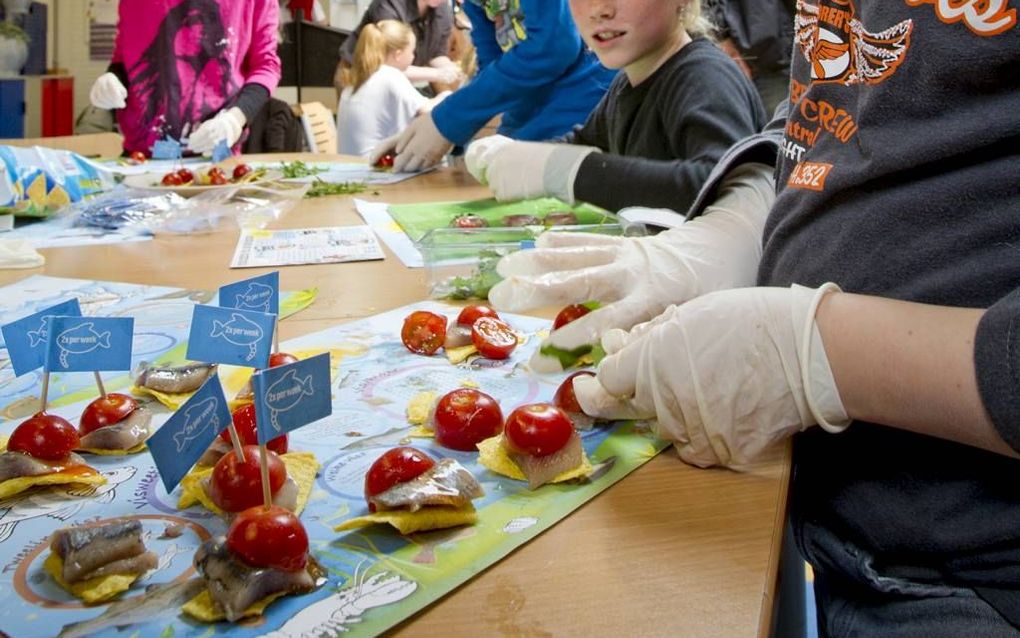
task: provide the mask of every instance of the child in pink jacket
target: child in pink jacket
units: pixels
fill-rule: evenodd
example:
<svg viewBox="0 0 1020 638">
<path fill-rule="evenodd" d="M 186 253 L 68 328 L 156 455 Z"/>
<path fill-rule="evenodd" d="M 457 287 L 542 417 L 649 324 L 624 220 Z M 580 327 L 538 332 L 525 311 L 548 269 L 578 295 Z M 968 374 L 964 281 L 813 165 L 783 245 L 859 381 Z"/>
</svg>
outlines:
<svg viewBox="0 0 1020 638">
<path fill-rule="evenodd" d="M 280 63 L 277 53 L 277 29 L 279 5 L 277 0 L 133 0 L 119 3 L 119 22 L 113 57 L 106 73 L 99 77 L 90 91 L 90 102 L 99 108 L 115 109 L 126 153 L 140 151 L 150 156 L 153 142 L 169 137 L 187 142 L 187 148 L 196 153 L 208 152 L 222 140 L 233 148 L 239 141 L 246 122 L 258 112 L 280 80 Z"/>
</svg>

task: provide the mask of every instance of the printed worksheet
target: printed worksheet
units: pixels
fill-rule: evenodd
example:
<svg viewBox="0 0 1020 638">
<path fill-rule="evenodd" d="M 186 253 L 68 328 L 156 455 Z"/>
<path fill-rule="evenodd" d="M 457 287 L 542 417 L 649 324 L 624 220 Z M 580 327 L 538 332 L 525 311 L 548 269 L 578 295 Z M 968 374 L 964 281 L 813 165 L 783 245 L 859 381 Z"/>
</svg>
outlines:
<svg viewBox="0 0 1020 638">
<path fill-rule="evenodd" d="M 376 237 L 368 225 L 363 226 L 331 227 L 277 230 L 242 229 L 231 265 L 232 268 L 240 268 L 335 263 L 384 259 L 384 255 Z"/>
</svg>

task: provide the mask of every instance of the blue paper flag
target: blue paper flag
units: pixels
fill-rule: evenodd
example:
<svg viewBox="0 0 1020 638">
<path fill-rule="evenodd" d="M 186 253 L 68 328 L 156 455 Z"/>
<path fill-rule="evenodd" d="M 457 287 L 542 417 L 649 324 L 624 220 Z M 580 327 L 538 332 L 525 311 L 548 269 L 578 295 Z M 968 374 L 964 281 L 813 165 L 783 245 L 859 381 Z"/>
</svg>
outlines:
<svg viewBox="0 0 1020 638">
<path fill-rule="evenodd" d="M 267 274 L 240 281 L 220 287 L 219 292 L 219 306 L 226 308 L 235 308 L 279 315 L 279 275 L 278 270 Z"/>
<path fill-rule="evenodd" d="M 219 141 L 214 147 L 211 154 L 211 158 L 214 163 L 218 163 L 232 156 L 231 150 L 224 139 Z"/>
<path fill-rule="evenodd" d="M 45 368 L 49 372 L 125 370 L 130 370 L 134 319 L 130 317 L 121 318 L 103 317 L 54 316 L 49 319 L 48 341 Z"/>
<path fill-rule="evenodd" d="M 328 352 L 295 363 L 262 370 L 253 375 L 252 381 L 255 398 L 256 418 L 259 444 L 265 443 L 283 434 L 331 414 L 332 408 L 330 381 L 330 357 Z"/>
<path fill-rule="evenodd" d="M 194 310 L 186 357 L 192 360 L 261 368 L 268 366 L 276 315 L 246 310 L 204 305 L 197 305 Z"/>
<path fill-rule="evenodd" d="M 213 374 L 149 439 L 147 443 L 166 490 L 169 494 L 204 453 L 219 433 L 229 425 L 231 413 L 217 374 Z"/>
<path fill-rule="evenodd" d="M 155 141 L 152 147 L 152 159 L 177 159 L 182 157 L 182 146 L 178 141 L 168 137 L 167 139 Z"/>
<path fill-rule="evenodd" d="M 43 366 L 45 362 L 49 323 L 51 316 L 81 316 L 78 299 L 72 299 L 47 308 L 0 327 L 8 352 L 15 375 L 19 376 Z"/>
</svg>

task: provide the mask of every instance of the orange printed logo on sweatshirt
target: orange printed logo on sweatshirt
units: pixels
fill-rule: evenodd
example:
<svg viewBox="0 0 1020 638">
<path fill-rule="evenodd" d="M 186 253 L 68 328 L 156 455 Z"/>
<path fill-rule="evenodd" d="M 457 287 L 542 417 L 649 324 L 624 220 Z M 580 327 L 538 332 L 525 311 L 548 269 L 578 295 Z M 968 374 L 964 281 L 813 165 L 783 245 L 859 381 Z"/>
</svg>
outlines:
<svg viewBox="0 0 1020 638">
<path fill-rule="evenodd" d="M 815 4 L 810 4 L 805 0 L 797 0 L 796 41 L 799 50 L 811 66 L 811 79 L 816 82 L 837 82 L 848 86 L 856 84 L 876 84 L 888 79 L 902 62 L 910 45 L 910 37 L 913 26 L 912 20 L 906 20 L 878 32 L 868 31 L 858 18 L 852 0 L 821 0 Z"/>
<path fill-rule="evenodd" d="M 939 20 L 946 24 L 952 24 L 963 20 L 967 28 L 980 37 L 988 37 L 1000 34 L 1012 28 L 1017 23 L 1017 10 L 1007 7 L 1007 0 L 905 0 L 908 6 L 918 6 L 924 4 L 932 4 Z"/>
<path fill-rule="evenodd" d="M 787 181 L 787 186 L 791 188 L 798 188 L 816 191 L 824 191 L 825 179 L 833 167 L 833 164 L 812 162 L 799 162 L 793 169 Z"/>
</svg>

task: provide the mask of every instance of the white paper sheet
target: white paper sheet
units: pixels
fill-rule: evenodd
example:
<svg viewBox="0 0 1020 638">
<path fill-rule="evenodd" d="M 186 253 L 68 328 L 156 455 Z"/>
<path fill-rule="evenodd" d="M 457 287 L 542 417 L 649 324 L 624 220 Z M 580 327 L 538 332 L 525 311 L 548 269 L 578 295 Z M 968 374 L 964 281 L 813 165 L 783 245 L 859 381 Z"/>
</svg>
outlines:
<svg viewBox="0 0 1020 638">
<path fill-rule="evenodd" d="M 237 268 L 336 263 L 384 259 L 384 254 L 375 236 L 368 226 L 350 226 L 277 230 L 242 229 L 231 264 L 231 268 Z"/>
<path fill-rule="evenodd" d="M 388 203 L 372 202 L 355 198 L 354 201 L 357 212 L 376 234 L 397 256 L 408 268 L 424 268 L 424 260 L 422 254 L 417 248 L 409 237 L 388 213 Z"/>
</svg>

